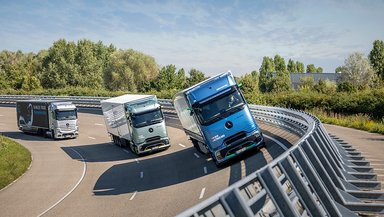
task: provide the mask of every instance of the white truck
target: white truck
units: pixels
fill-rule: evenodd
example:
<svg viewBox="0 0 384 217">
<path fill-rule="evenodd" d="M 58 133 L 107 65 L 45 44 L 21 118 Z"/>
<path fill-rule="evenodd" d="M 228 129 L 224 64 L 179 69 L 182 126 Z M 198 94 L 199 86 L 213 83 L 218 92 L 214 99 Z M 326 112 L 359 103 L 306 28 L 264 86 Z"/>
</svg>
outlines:
<svg viewBox="0 0 384 217">
<path fill-rule="evenodd" d="M 17 121 L 18 127 L 21 131 L 29 133 L 33 133 L 41 135 L 45 137 L 52 137 L 53 139 L 66 138 L 76 138 L 78 135 L 78 122 L 77 109 L 75 105 L 68 101 L 46 100 L 20 100 L 16 102 Z"/>
<path fill-rule="evenodd" d="M 138 155 L 155 151 L 168 149 L 170 146 L 169 138 L 168 136 L 163 113 L 155 95 L 137 95 L 128 94 L 100 101 L 107 130 L 111 137 L 114 143 L 120 146 L 129 146 L 132 151 L 133 152 Z"/>
</svg>

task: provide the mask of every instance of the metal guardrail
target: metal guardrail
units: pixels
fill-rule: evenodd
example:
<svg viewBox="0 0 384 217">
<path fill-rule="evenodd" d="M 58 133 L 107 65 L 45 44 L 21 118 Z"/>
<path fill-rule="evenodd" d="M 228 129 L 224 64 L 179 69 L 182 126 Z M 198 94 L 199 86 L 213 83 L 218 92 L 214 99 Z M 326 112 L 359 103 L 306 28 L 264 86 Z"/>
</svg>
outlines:
<svg viewBox="0 0 384 217">
<path fill-rule="evenodd" d="M 182 212 L 177 216 L 304 216 L 356 216 L 360 214 L 384 214 L 384 193 L 375 190 L 381 189 L 381 185 L 369 164 L 359 153 L 351 149 L 350 145 L 340 143 L 328 135 L 320 121 L 315 117 L 305 112 L 273 107 L 250 105 L 250 109 L 256 119 L 285 129 L 300 136 L 300 140 L 280 156 L 262 168 L 202 202 Z M 71 100 L 77 105 L 87 107 L 100 107 L 99 101 L 107 98 L 103 97 L 67 97 L 33 96 L 37 98 Z M 17 100 L 31 98 L 32 96 L 0 96 L 0 103 L 13 103 Z M 171 100 L 158 100 L 164 109 L 171 114 L 175 114 Z"/>
</svg>

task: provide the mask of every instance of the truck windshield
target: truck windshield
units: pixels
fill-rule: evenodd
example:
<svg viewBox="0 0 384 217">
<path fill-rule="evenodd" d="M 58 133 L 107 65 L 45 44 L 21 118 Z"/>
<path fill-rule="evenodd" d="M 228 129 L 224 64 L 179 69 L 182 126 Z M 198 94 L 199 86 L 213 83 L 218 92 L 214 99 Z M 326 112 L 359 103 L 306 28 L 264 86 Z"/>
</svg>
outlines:
<svg viewBox="0 0 384 217">
<path fill-rule="evenodd" d="M 56 110 L 56 120 L 76 120 L 77 118 L 77 111 L 75 110 Z"/>
<path fill-rule="evenodd" d="M 199 120 L 202 125 L 209 125 L 238 111 L 242 109 L 245 103 L 239 91 L 236 90 L 222 96 L 220 96 L 209 101 L 196 107 L 195 111 Z"/>
<path fill-rule="evenodd" d="M 136 114 L 132 115 L 132 119 L 133 125 L 135 128 L 138 128 L 154 124 L 159 123 L 164 119 L 161 111 L 160 108 L 158 109 L 147 112 Z"/>
</svg>

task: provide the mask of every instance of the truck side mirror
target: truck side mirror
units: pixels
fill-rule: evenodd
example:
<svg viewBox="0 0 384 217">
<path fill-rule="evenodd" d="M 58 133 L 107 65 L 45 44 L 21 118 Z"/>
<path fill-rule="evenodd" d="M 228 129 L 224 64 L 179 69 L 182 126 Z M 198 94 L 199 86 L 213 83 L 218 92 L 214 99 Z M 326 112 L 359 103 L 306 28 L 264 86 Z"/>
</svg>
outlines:
<svg viewBox="0 0 384 217">
<path fill-rule="evenodd" d="M 194 112 L 192 108 L 188 108 L 186 109 L 190 112 L 190 116 L 191 116 L 195 113 Z"/>
</svg>

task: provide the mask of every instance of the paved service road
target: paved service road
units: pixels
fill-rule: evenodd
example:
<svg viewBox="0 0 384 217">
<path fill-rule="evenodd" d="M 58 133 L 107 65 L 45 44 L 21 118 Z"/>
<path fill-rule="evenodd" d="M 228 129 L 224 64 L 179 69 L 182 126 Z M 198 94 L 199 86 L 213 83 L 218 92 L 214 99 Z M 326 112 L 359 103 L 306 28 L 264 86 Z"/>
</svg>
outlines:
<svg viewBox="0 0 384 217">
<path fill-rule="evenodd" d="M 177 119 L 167 119 L 168 132 L 171 139 L 171 147 L 165 151 L 142 157 L 138 157 L 125 148 L 121 148 L 112 144 L 106 132 L 103 118 L 100 114 L 79 113 L 80 136 L 76 139 L 54 141 L 50 139 L 22 133 L 17 129 L 15 107 L 0 107 L 0 132 L 12 138 L 26 147 L 32 152 L 33 160 L 30 170 L 13 184 L 0 191 L 0 210 L 1 216 L 146 216 L 173 216 L 194 205 L 223 189 L 260 168 L 279 155 L 299 138 L 283 130 L 264 124 L 260 125 L 266 137 L 266 147 L 250 154 L 224 168 L 218 169 L 208 157 L 203 156 L 195 150 L 183 131 Z"/>
<path fill-rule="evenodd" d="M 342 127 L 338 126 L 330 125 L 325 124 L 324 126 L 329 133 L 336 136 L 341 139 L 350 144 L 358 151 L 359 151 L 366 160 L 370 162 L 370 166 L 374 169 L 374 171 L 377 175 L 378 181 L 381 181 L 381 190 L 384 190 L 384 135 L 377 134 L 359 130 Z"/>
</svg>

